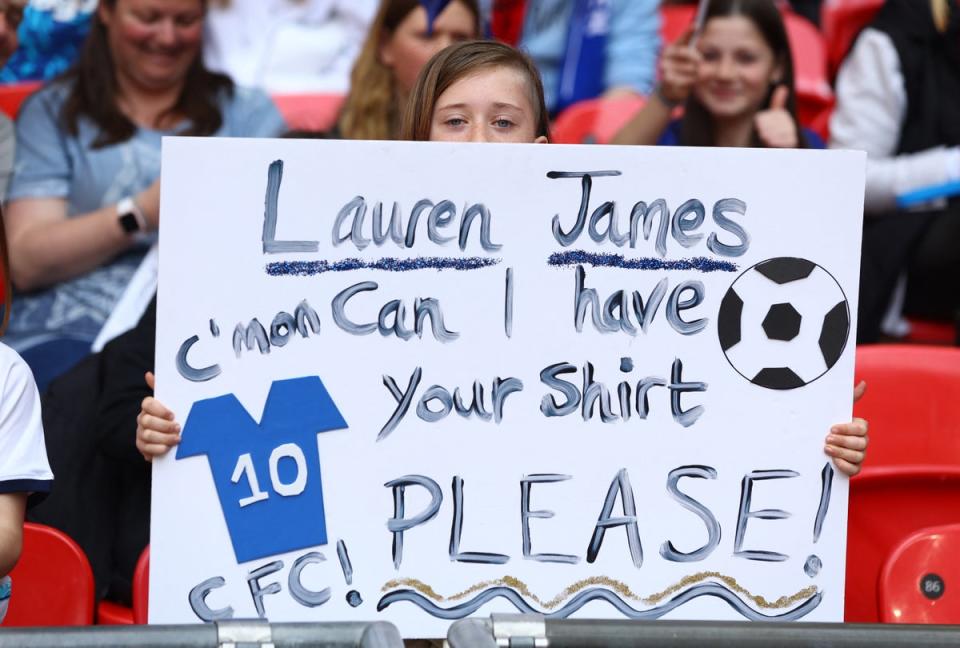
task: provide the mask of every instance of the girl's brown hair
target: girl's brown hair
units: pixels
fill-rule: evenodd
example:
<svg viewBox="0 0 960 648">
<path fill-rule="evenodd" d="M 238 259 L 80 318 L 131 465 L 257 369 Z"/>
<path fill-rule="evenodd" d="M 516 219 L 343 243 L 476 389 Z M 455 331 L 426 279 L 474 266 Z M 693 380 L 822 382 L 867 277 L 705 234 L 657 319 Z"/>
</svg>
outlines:
<svg viewBox="0 0 960 648">
<path fill-rule="evenodd" d="M 109 46 L 106 27 L 95 12 L 89 32 L 76 62 L 61 78 L 72 85 L 61 114 L 64 126 L 71 135 L 78 135 L 79 118 L 87 117 L 97 125 L 99 132 L 92 144 L 93 148 L 100 148 L 129 140 L 137 132 L 137 127 L 118 107 L 118 91 L 115 66 Z M 182 135 L 211 135 L 222 126 L 222 115 L 219 105 L 224 95 L 231 96 L 235 87 L 228 76 L 207 70 L 203 65 L 202 57 L 199 53 L 188 70 L 178 100 L 161 116 L 180 115 L 189 120 L 189 127 Z M 118 0 L 99 0 L 113 11 Z M 201 0 L 205 10 L 207 0 Z"/>
<path fill-rule="evenodd" d="M 372 22 L 365 41 L 352 70 L 350 91 L 342 110 L 338 125 L 341 136 L 348 139 L 395 140 L 399 133 L 402 112 L 392 69 L 382 63 L 380 57 L 380 47 L 412 11 L 420 5 L 419 0 L 382 0 L 378 11 Z M 475 17 L 475 33 L 480 34 L 480 14 L 477 0 L 455 0 L 466 6 Z"/>
<path fill-rule="evenodd" d="M 521 72 L 526 80 L 532 107 L 535 111 L 536 135 L 549 138 L 549 124 L 542 83 L 538 70 L 527 55 L 505 44 L 493 41 L 471 41 L 450 46 L 432 57 L 420 73 L 412 91 L 404 115 L 400 139 L 419 141 L 429 141 L 433 114 L 438 98 L 452 85 L 463 78 L 484 69 L 495 67 L 508 67 Z"/>
<path fill-rule="evenodd" d="M 795 79 L 792 55 L 784 22 L 774 0 L 711 0 L 704 21 L 714 18 L 740 16 L 747 18 L 757 29 L 773 53 L 775 62 L 782 68 L 782 76 L 777 85 L 783 85 L 790 90 L 786 107 L 796 125 L 798 148 L 806 148 L 808 143 L 799 122 L 796 106 Z M 691 94 L 686 104 L 680 131 L 680 144 L 690 146 L 714 146 L 715 131 L 712 117 L 704 105 Z M 764 147 L 755 129 L 751 137 L 751 147 Z M 769 90 L 763 109 L 770 103 L 775 84 Z"/>
</svg>

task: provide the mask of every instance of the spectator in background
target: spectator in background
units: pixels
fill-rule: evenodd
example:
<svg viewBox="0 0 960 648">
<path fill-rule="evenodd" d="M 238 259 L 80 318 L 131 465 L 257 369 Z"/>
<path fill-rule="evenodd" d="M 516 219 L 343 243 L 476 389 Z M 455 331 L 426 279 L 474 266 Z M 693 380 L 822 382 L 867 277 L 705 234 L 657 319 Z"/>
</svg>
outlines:
<svg viewBox="0 0 960 648">
<path fill-rule="evenodd" d="M 24 517 L 29 495 L 47 493 L 50 489 L 52 478 L 45 451 L 39 396 L 30 370 L 19 356 L 5 345 L 0 344 L 0 624 L 4 619 L 11 594 L 11 581 L 8 575 L 15 565 L 21 553 Z M 6 244 L 2 229 L 2 215 L 0 215 L 0 269 L 6 277 Z M 4 321 L 0 326 L 1 336 L 10 308 L 10 293 L 7 289 L 3 305 Z"/>
<path fill-rule="evenodd" d="M 647 95 L 654 86 L 656 61 L 660 50 L 658 0 L 485 0 L 487 12 L 491 17 L 493 36 L 527 52 L 537 66 L 542 77 L 548 110 L 555 115 L 571 104 L 598 96 L 613 97 L 632 94 Z"/>
<path fill-rule="evenodd" d="M 897 197 L 922 187 L 960 181 L 960 7 L 957 0 L 887 0 L 871 25 L 862 32 L 838 74 L 836 91 L 837 105 L 830 124 L 831 147 L 860 149 L 868 152 L 861 276 L 858 342 L 876 342 L 881 332 L 881 323 L 888 308 L 896 317 L 902 312 L 951 322 L 960 308 L 960 199 L 939 198 L 910 210 L 897 209 Z M 894 334 L 906 332 L 893 325 L 888 332 Z"/>
<path fill-rule="evenodd" d="M 666 48 L 661 60 L 661 79 L 651 98 L 614 138 L 614 144 L 654 144 L 673 145 L 796 148 L 810 146 L 822 149 L 823 143 L 815 134 L 802 128 L 796 114 L 792 57 L 784 23 L 773 0 L 712 0 L 708 7 L 703 30 L 694 47 L 690 45 L 693 35 L 692 31 Z M 685 109 L 682 119 L 673 119 L 673 110 L 682 103 Z"/>
<path fill-rule="evenodd" d="M 207 71 L 200 58 L 205 4 L 203 0 L 101 0 L 89 37 L 74 68 L 26 101 L 17 122 L 17 153 L 15 169 L 8 194 L 7 233 L 10 245 L 11 278 L 21 292 L 15 297 L 7 340 L 32 367 L 40 387 L 88 353 L 90 346 L 152 241 L 159 219 L 160 140 L 163 134 L 249 136 L 278 135 L 285 127 L 272 102 L 261 92 L 235 88 L 228 77 Z"/>
<path fill-rule="evenodd" d="M 36 80 L 50 80 L 67 70 L 77 58 L 81 46 L 90 28 L 91 18 L 97 7 L 97 0 L 32 0 L 28 3 L 24 0 L 18 4 L 26 4 L 19 30 L 20 48 L 0 72 L 0 83 L 7 83 Z"/>
<path fill-rule="evenodd" d="M 376 6 L 375 0 L 211 0 L 206 20 L 204 59 L 208 68 L 229 75 L 237 84 L 262 88 L 271 93 L 333 93 L 346 94 L 349 88 L 349 74 Z"/>
<path fill-rule="evenodd" d="M 24 517 L 29 494 L 49 492 L 52 476 L 45 451 L 39 397 L 33 376 L 21 358 L 4 344 L 0 344 L 0 624 L 4 619 L 11 595 L 11 580 L 9 576 L 21 553 Z M 17 29 L 24 3 L 16 0 L 0 0 L 0 66 L 17 49 Z M 12 167 L 15 144 L 13 125 L 5 115 L 0 115 L 0 199 L 6 189 Z M 2 215 L 0 211 L 0 272 L 4 273 L 0 283 L 4 296 L 0 336 L 8 325 L 12 294 L 9 283 L 8 255 Z"/>
<path fill-rule="evenodd" d="M 480 32 L 480 15 L 476 0 L 382 0 L 351 74 L 351 89 L 343 108 L 334 136 L 350 139 L 390 140 L 398 138 L 402 113 L 411 89 L 421 68 L 433 55 L 452 43 L 476 38 Z"/>
<path fill-rule="evenodd" d="M 0 67 L 16 52 L 18 45 L 17 29 L 22 17 L 25 0 L 0 0 Z M 5 197 L 10 178 L 12 173 L 15 147 L 15 136 L 13 124 L 6 115 L 0 114 L 0 203 Z"/>
</svg>

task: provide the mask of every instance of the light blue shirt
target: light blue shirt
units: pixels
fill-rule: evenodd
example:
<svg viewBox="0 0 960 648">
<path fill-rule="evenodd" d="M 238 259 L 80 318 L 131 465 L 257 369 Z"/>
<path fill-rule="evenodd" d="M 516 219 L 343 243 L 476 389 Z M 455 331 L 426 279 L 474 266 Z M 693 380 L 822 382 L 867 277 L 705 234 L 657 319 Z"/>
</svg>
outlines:
<svg viewBox="0 0 960 648">
<path fill-rule="evenodd" d="M 60 113 L 69 91 L 68 83 L 54 82 L 30 97 L 24 104 L 16 124 L 17 146 L 14 170 L 7 196 L 7 202 L 25 198 L 61 198 L 67 201 L 69 218 L 96 210 L 143 191 L 160 176 L 161 137 L 183 130 L 164 132 L 141 128 L 128 141 L 96 149 L 91 146 L 100 129 L 89 119 L 81 117 L 77 136 L 68 133 L 62 124 Z M 9 327 L 3 341 L 19 352 L 51 339 L 62 338 L 92 343 L 129 281 L 152 241 L 146 240 L 109 262 L 87 273 L 39 291 L 15 294 Z M 237 87 L 232 97 L 225 97 L 221 106 L 223 123 L 215 136 L 254 137 L 276 137 L 286 129 L 283 119 L 268 96 L 261 91 Z"/>
<path fill-rule="evenodd" d="M 628 87 L 643 95 L 649 94 L 655 81 L 655 67 L 660 48 L 658 0 L 608 0 L 610 4 L 609 23 L 605 53 L 604 84 L 605 89 L 621 86 Z M 574 2 L 570 0 L 528 0 L 519 48 L 528 53 L 539 69 L 543 82 L 547 107 L 552 112 L 556 107 L 560 78 Z"/>
</svg>

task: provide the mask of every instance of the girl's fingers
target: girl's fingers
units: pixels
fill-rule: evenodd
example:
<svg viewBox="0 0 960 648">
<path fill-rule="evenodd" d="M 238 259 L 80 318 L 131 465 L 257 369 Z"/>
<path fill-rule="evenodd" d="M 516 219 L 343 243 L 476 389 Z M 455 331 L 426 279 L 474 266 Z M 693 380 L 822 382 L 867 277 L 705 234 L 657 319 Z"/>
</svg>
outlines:
<svg viewBox="0 0 960 648">
<path fill-rule="evenodd" d="M 166 419 L 173 420 L 175 417 L 172 411 L 165 406 L 158 400 L 151 396 L 144 398 L 141 404 L 141 412 Z"/>
<path fill-rule="evenodd" d="M 152 461 L 153 458 L 165 455 L 169 451 L 170 447 L 157 444 L 144 444 L 138 447 L 139 451 L 146 461 Z"/>
<path fill-rule="evenodd" d="M 851 436 L 866 437 L 869 430 L 868 422 L 864 419 L 857 417 L 849 423 L 838 424 L 831 427 L 831 434 Z"/>
<path fill-rule="evenodd" d="M 850 477 L 857 475 L 861 471 L 861 466 L 858 464 L 851 463 L 841 458 L 834 457 L 833 461 L 839 471 Z"/>
<path fill-rule="evenodd" d="M 861 464 L 865 456 L 863 451 L 854 450 L 834 445 L 828 445 L 825 446 L 825 452 L 836 460 L 841 459 L 851 464 Z"/>
<path fill-rule="evenodd" d="M 868 438 L 864 436 L 830 434 L 826 438 L 826 445 L 835 446 L 863 452 L 867 449 L 868 443 Z"/>
<path fill-rule="evenodd" d="M 853 400 L 855 403 L 860 400 L 866 392 L 867 386 L 865 381 L 861 380 L 854 388 L 853 396 Z"/>
<path fill-rule="evenodd" d="M 179 424 L 173 421 L 142 413 L 138 418 L 138 426 L 145 430 L 151 430 L 166 434 L 179 434 L 180 430 Z"/>
<path fill-rule="evenodd" d="M 153 373 L 149 371 L 145 373 L 145 380 L 147 385 L 151 390 L 155 390 L 155 377 Z"/>
<path fill-rule="evenodd" d="M 167 433 L 149 429 L 142 429 L 140 434 L 138 434 L 138 441 L 148 444 L 161 444 L 165 446 L 170 446 L 177 445 L 180 441 L 180 437 L 176 434 Z"/>
</svg>

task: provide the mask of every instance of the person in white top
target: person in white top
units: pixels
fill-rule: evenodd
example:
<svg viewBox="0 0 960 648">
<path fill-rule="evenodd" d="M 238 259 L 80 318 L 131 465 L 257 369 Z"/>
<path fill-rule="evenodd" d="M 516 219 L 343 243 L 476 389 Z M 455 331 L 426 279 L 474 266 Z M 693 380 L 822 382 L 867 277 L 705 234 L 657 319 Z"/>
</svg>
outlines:
<svg viewBox="0 0 960 648">
<path fill-rule="evenodd" d="M 872 23 L 860 35 L 838 74 L 836 89 L 837 105 L 830 124 L 830 147 L 867 151 L 864 236 L 862 254 L 858 342 L 876 342 L 882 332 L 896 335 L 908 332 L 899 316 L 902 311 L 924 319 L 956 321 L 960 309 L 960 197 L 950 198 L 947 188 L 960 180 L 960 23 L 960 5 L 957 0 L 887 0 Z M 942 194 L 908 207 L 897 203 L 917 190 L 939 187 Z"/>
<path fill-rule="evenodd" d="M 204 60 L 208 68 L 227 74 L 238 84 L 260 88 L 270 93 L 346 93 L 349 87 L 350 70 L 357 56 L 376 7 L 376 0 L 211 0 L 208 7 L 204 48 Z"/>
<path fill-rule="evenodd" d="M 10 574 L 22 552 L 23 526 L 28 496 L 50 492 L 53 476 L 47 458 L 42 424 L 39 395 L 32 373 L 26 364 L 15 351 L 0 342 L 0 623 L 5 617 L 12 588 Z M 0 269 L 7 277 L 6 244 L 2 220 L 0 215 Z M 5 327 L 10 305 L 10 289 L 8 281 L 5 287 L 4 320 L 0 328 L 0 335 Z"/>
</svg>

